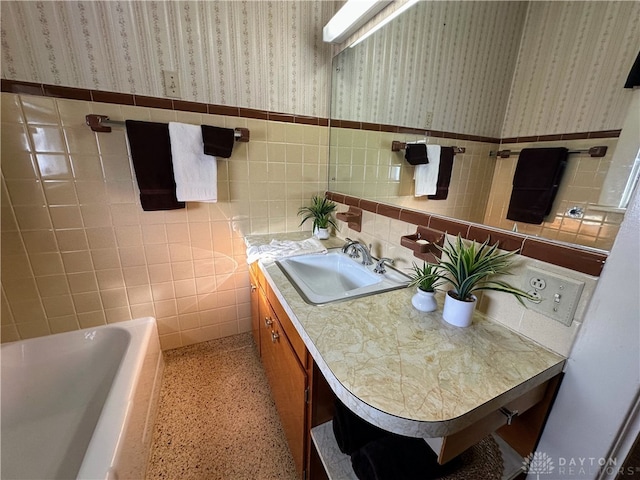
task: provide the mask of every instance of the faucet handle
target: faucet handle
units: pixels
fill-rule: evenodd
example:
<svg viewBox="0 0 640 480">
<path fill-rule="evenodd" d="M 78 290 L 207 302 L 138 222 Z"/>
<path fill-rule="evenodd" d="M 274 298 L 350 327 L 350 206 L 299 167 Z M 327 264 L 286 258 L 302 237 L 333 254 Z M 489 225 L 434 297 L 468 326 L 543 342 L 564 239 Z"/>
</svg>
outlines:
<svg viewBox="0 0 640 480">
<path fill-rule="evenodd" d="M 345 243 L 342 247 L 342 251 L 343 253 L 347 253 L 349 248 L 353 246 L 356 242 L 353 240 L 347 237 L 346 239 L 345 237 Z"/>
<path fill-rule="evenodd" d="M 348 254 L 350 258 L 358 258 L 359 254 L 355 246 L 359 244 L 359 242 L 351 239 L 347 237 L 346 239 L 345 237 L 345 243 L 342 248 L 342 252 Z"/>
<path fill-rule="evenodd" d="M 382 274 L 386 273 L 385 265 L 383 264 L 387 263 L 391 265 L 394 264 L 394 260 L 390 258 L 382 257 L 384 258 L 379 259 L 376 264 L 373 271 L 378 274 Z"/>
</svg>

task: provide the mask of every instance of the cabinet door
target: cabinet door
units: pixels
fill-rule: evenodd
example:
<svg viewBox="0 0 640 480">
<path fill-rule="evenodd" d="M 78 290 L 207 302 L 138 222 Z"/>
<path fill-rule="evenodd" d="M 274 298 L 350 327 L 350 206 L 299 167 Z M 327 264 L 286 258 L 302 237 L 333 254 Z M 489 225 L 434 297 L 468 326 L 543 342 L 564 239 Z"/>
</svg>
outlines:
<svg viewBox="0 0 640 480">
<path fill-rule="evenodd" d="M 305 413 L 306 409 L 305 394 L 307 383 L 307 374 L 300 364 L 298 359 L 275 315 L 267 303 L 261 300 L 261 349 L 263 362 L 276 406 L 297 470 L 300 479 L 303 475 L 305 455 Z"/>
<path fill-rule="evenodd" d="M 254 341 L 258 350 L 259 355 L 261 355 L 260 334 L 260 291 L 258 281 L 252 271 L 250 275 L 251 308 L 252 330 Z"/>
</svg>

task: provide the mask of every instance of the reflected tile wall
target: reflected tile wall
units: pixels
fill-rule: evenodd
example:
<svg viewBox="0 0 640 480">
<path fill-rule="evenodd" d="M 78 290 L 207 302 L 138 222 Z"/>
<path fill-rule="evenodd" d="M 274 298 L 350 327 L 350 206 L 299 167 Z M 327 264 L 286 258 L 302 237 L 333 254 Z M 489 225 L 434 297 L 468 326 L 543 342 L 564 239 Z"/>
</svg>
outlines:
<svg viewBox="0 0 640 480">
<path fill-rule="evenodd" d="M 328 129 L 324 127 L 110 104 L 2 93 L 2 181 L 1 188 L 2 250 L 2 338 L 4 342 L 112 323 L 149 315 L 157 317 L 162 348 L 168 349 L 250 330 L 250 297 L 243 234 L 299 230 L 297 211 L 311 196 L 326 191 Z M 139 119 L 250 128 L 251 143 L 236 143 L 231 159 L 218 161 L 218 204 L 189 202 L 184 210 L 144 212 L 139 205 L 137 185 L 130 162 L 124 129 L 115 127 L 111 133 L 94 133 L 86 126 L 84 116 L 89 113 L 109 115 L 112 120 Z"/>
<path fill-rule="evenodd" d="M 544 238 L 608 250 L 612 247 L 624 214 L 614 209 L 603 209 L 596 206 L 617 142 L 617 138 L 596 138 L 555 142 L 505 143 L 501 145 L 482 142 L 333 127 L 331 131 L 331 150 L 330 189 L 346 194 L 436 214 L 511 230 L 515 222 L 519 232 Z M 537 148 L 563 146 L 570 150 L 587 149 L 596 145 L 608 146 L 607 155 L 601 158 L 590 157 L 587 153 L 571 154 L 552 212 L 540 226 L 506 220 L 512 188 L 512 182 L 518 158 L 514 156 L 507 159 L 492 157 L 488 153 L 501 149 L 520 150 L 524 148 Z M 391 143 L 395 140 L 403 142 L 423 141 L 444 146 L 465 147 L 466 152 L 455 156 L 448 199 L 434 200 L 414 196 L 414 167 L 404 160 L 404 151 L 391 152 Z M 582 217 L 574 218 L 569 213 L 575 206 L 583 210 Z"/>
<path fill-rule="evenodd" d="M 496 159 L 489 156 L 489 151 L 498 149 L 498 145 L 474 141 L 423 136 L 412 134 L 393 133 L 333 127 L 331 131 L 331 162 L 330 181 L 331 189 L 357 197 L 372 199 L 383 202 L 473 222 L 482 223 L 492 182 Z M 415 197 L 414 167 L 404 159 L 404 150 L 397 152 L 391 150 L 392 141 L 408 142 L 425 141 L 430 144 L 465 147 L 465 154 L 456 154 L 454 162 L 448 198 L 444 200 L 431 200 L 426 197 Z"/>
<path fill-rule="evenodd" d="M 583 140 L 564 140 L 560 142 L 547 142 L 504 144 L 500 148 L 518 151 L 527 148 L 537 148 L 561 146 L 570 150 L 587 149 L 596 145 L 603 145 L 608 147 L 606 156 L 601 158 L 591 157 L 586 153 L 579 153 L 569 155 L 566 169 L 550 214 L 542 224 L 538 225 L 527 224 L 506 219 L 512 188 L 512 181 L 518 160 L 517 155 L 506 159 L 497 160 L 486 213 L 483 223 L 510 230 L 516 225 L 519 232 L 555 240 L 608 250 L 612 247 L 624 214 L 614 209 L 603 209 L 597 206 L 604 180 L 607 174 L 617 142 L 617 138 L 604 138 Z M 570 212 L 576 207 L 582 210 L 582 215 L 572 216 Z"/>
</svg>

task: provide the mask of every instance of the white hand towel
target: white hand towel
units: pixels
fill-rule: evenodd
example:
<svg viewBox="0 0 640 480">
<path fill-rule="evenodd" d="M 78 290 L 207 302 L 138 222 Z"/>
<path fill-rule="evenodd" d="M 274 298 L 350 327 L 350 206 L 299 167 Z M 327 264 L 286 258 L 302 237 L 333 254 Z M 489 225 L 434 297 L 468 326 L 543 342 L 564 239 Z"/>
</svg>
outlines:
<svg viewBox="0 0 640 480">
<path fill-rule="evenodd" d="M 248 247 L 246 252 L 247 256 L 247 263 L 250 264 L 257 260 L 271 261 L 283 258 L 308 254 L 327 254 L 327 249 L 320 241 L 312 237 L 301 241 L 285 241 L 273 240 L 267 245 L 256 245 Z"/>
<path fill-rule="evenodd" d="M 179 201 L 217 202 L 217 162 L 215 157 L 204 154 L 204 147 L 201 126 L 180 123 L 170 122 L 169 129 L 174 176 L 176 184 L 176 196 Z"/>
<path fill-rule="evenodd" d="M 429 163 L 416 166 L 414 171 L 415 189 L 415 196 L 434 195 L 437 191 L 437 182 L 440 162 L 441 146 L 437 145 L 427 145 L 427 156 Z"/>
</svg>

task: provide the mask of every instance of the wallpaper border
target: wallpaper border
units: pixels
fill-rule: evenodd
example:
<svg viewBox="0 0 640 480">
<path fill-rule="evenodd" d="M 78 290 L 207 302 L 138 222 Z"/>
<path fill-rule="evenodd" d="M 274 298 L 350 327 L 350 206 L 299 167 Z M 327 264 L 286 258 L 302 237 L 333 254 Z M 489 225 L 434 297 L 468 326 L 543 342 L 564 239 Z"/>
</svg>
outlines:
<svg viewBox="0 0 640 480">
<path fill-rule="evenodd" d="M 95 90 L 19 81 L 4 79 L 0 79 L 0 90 L 5 93 L 24 94 L 96 102 L 146 107 L 189 112 L 230 116 L 245 118 L 329 127 L 329 118 L 295 115 L 233 106 L 210 104 L 166 98 Z"/>
<path fill-rule="evenodd" d="M 583 132 L 577 132 L 549 135 L 514 137 L 503 138 L 479 136 L 467 134 L 399 126 L 342 120 L 330 119 L 331 126 L 341 128 L 397 133 L 414 134 L 435 137 L 455 139 L 496 144 L 543 142 L 562 140 L 573 140 L 603 138 L 618 138 L 622 130 L 610 130 Z"/>
<path fill-rule="evenodd" d="M 22 94 L 126 105 L 210 114 L 311 125 L 406 134 L 414 134 L 440 138 L 445 138 L 496 144 L 531 142 L 544 142 L 558 140 L 570 140 L 604 138 L 618 138 L 622 130 L 610 130 L 535 136 L 500 138 L 479 136 L 466 134 L 383 124 L 350 121 L 308 116 L 295 115 L 269 111 L 223 105 L 210 104 L 166 98 L 86 89 L 5 79 L 0 79 L 0 91 L 7 93 Z"/>
</svg>

